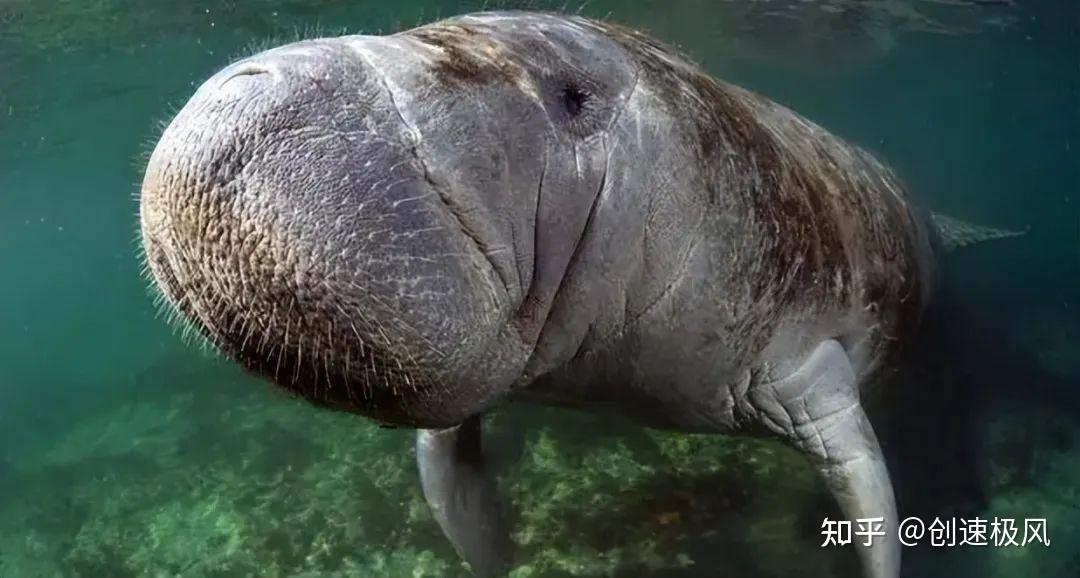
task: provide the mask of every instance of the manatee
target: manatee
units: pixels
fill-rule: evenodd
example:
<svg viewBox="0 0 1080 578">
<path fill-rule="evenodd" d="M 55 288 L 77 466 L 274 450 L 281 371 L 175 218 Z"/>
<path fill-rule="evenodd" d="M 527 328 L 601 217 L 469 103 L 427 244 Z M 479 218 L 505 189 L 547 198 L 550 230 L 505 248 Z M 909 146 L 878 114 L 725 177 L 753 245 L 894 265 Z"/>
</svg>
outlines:
<svg viewBox="0 0 1080 578">
<path fill-rule="evenodd" d="M 915 334 L 933 284 L 935 257 L 947 247 L 1006 233 L 938 218 L 915 206 L 894 174 L 873 156 L 762 96 L 710 77 L 683 55 L 638 31 L 581 17 L 498 11 L 462 16 L 387 36 L 346 36 L 295 42 L 234 62 L 203 83 L 163 132 L 146 167 L 140 198 L 141 240 L 148 268 L 166 302 L 221 352 L 248 370 L 314 403 L 416 430 L 421 487 L 443 531 L 477 576 L 503 575 L 512 567 L 511 543 L 482 449 L 482 417 L 503 403 L 523 402 L 619 413 L 656 429 L 773 437 L 803 452 L 824 478 L 847 519 L 879 518 L 883 536 L 857 549 L 866 578 L 896 578 L 900 565 L 896 507 L 885 462 L 861 400 Z"/>
</svg>

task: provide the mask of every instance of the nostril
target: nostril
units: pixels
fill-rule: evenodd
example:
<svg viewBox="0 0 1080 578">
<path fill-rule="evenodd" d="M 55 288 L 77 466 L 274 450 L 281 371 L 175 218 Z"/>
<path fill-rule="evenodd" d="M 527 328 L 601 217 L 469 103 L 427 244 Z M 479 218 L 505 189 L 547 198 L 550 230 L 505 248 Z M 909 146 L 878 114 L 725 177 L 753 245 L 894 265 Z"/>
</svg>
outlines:
<svg viewBox="0 0 1080 578">
<path fill-rule="evenodd" d="M 220 82 L 219 87 L 223 86 L 232 80 L 239 77 L 246 76 L 251 76 L 263 74 L 267 74 L 271 72 L 268 68 L 252 63 L 246 63 L 241 65 L 238 69 L 229 74 L 225 79 Z"/>
</svg>

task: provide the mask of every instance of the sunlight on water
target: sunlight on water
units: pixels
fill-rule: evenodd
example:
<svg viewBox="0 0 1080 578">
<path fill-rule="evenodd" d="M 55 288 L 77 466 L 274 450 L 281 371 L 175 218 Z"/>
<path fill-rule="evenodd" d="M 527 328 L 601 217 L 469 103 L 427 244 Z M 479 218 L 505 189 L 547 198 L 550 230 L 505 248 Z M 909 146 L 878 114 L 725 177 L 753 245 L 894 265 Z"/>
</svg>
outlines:
<svg viewBox="0 0 1080 578">
<path fill-rule="evenodd" d="M 298 38 L 345 33 L 385 33 L 485 7 L 482 2 L 333 2 L 326 0 L 195 2 L 0 0 L 0 572 L 0 576 L 468 576 L 425 506 L 415 473 L 412 435 L 291 400 L 214 356 L 184 344 L 155 311 L 137 256 L 137 192 L 146 158 L 164 123 L 204 79 L 238 56 Z M 488 3 L 486 7 L 574 11 L 639 27 L 683 49 L 712 74 L 765 94 L 881 156 L 925 205 L 972 221 L 1031 232 L 1017 241 L 995 243 L 944 259 L 940 298 L 889 402 L 875 413 L 902 512 L 922 517 L 1047 518 L 1051 548 L 907 548 L 905 577 L 1075 577 L 1080 571 L 1080 159 L 1080 7 L 1064 1 L 883 0 L 638 2 L 599 0 L 581 6 L 550 2 Z M 856 576 L 859 566 L 851 549 L 819 548 L 821 519 L 838 515 L 829 495 L 799 455 L 768 441 L 657 433 L 612 418 L 516 406 L 493 415 L 489 444 L 520 550 L 513 576 Z"/>
</svg>

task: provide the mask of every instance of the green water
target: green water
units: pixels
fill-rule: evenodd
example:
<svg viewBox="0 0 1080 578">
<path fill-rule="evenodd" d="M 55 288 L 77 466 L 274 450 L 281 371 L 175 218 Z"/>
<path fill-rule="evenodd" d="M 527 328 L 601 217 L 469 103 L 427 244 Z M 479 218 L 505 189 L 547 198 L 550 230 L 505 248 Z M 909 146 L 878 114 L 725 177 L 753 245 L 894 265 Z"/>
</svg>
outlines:
<svg viewBox="0 0 1080 578">
<path fill-rule="evenodd" d="M 144 158 L 159 128 L 205 77 L 251 48 L 319 33 L 391 31 L 484 6 L 476 2 L 333 2 L 329 0 L 182 2 L 0 0 L 0 576 L 466 576 L 423 503 L 412 463 L 411 436 L 292 401 L 194 346 L 185 345 L 155 314 L 135 257 L 136 194 Z M 1047 518 L 1051 546 L 906 549 L 905 577 L 1080 577 L 1080 4 L 1067 0 L 970 5 L 915 0 L 723 2 L 591 1 L 581 12 L 638 26 L 682 47 L 712 73 L 760 91 L 882 156 L 927 205 L 971 221 L 1032 230 L 1023 239 L 980 247 L 945 259 L 942 292 L 896 388 L 876 417 L 904 516 Z M 661 434 L 608 418 L 532 408 L 512 408 L 494 415 L 488 443 L 515 530 L 519 564 L 513 576 L 856 576 L 854 551 L 819 548 L 821 519 L 838 515 L 827 493 L 799 457 L 769 442 Z M 532 3 L 501 6 L 559 9 L 562 4 Z"/>
</svg>

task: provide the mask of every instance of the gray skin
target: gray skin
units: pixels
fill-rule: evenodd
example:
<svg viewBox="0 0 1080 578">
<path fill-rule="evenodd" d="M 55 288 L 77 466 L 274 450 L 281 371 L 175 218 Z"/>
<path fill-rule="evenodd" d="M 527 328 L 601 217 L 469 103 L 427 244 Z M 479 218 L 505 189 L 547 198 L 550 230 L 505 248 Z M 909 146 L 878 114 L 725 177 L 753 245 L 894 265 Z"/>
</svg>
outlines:
<svg viewBox="0 0 1080 578">
<path fill-rule="evenodd" d="M 893 175 L 872 157 L 766 98 L 710 78 L 680 55 L 637 31 L 582 18 L 526 13 L 487 13 L 456 18 L 385 37 L 349 36 L 287 44 L 232 64 L 203 84 L 164 132 L 147 166 L 141 197 L 142 238 L 149 267 L 168 302 L 225 353 L 248 369 L 305 398 L 382 422 L 419 428 L 417 450 L 423 489 L 443 530 L 477 575 L 503 575 L 512 562 L 494 486 L 483 469 L 480 416 L 501 403 L 520 401 L 618 412 L 657 428 L 777 437 L 804 452 L 821 472 L 848 519 L 882 517 L 885 536 L 858 548 L 866 578 L 898 577 L 897 517 L 889 478 L 859 394 L 914 332 L 930 289 L 933 249 L 930 222 L 913 209 Z"/>
</svg>

